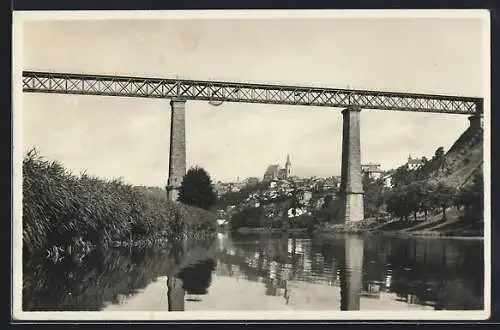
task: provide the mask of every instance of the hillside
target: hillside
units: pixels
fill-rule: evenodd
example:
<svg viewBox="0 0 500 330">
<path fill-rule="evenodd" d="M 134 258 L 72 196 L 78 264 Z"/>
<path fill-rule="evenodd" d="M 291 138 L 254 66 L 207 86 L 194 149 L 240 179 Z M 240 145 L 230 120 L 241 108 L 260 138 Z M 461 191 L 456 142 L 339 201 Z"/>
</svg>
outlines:
<svg viewBox="0 0 500 330">
<path fill-rule="evenodd" d="M 430 180 L 436 182 L 441 182 L 453 187 L 458 188 L 471 183 L 475 173 L 482 173 L 483 167 L 483 139 L 484 131 L 482 127 L 478 125 L 471 125 L 456 141 L 444 156 L 444 160 L 439 170 L 432 176 Z"/>
</svg>

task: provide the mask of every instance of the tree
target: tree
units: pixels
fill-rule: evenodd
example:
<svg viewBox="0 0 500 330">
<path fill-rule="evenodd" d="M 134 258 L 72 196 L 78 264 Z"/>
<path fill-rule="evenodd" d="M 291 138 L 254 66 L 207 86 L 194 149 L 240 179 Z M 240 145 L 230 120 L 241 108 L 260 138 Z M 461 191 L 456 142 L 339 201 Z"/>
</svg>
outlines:
<svg viewBox="0 0 500 330">
<path fill-rule="evenodd" d="M 456 190 L 453 188 L 442 183 L 438 183 L 434 192 L 433 197 L 433 203 L 435 207 L 441 208 L 444 220 L 446 217 L 446 209 L 453 204 L 454 199 L 455 201 Z"/>
<path fill-rule="evenodd" d="M 394 188 L 390 191 L 389 191 L 386 197 L 387 201 L 387 211 L 395 216 L 399 217 L 402 219 L 408 220 L 408 217 L 410 213 L 410 209 L 408 206 L 407 198 L 408 190 L 407 186 L 400 187 Z"/>
<path fill-rule="evenodd" d="M 384 188 L 382 180 L 375 180 L 366 175 L 363 178 L 364 202 L 364 208 L 365 218 L 378 217 L 380 208 L 383 204 L 383 194 Z"/>
<path fill-rule="evenodd" d="M 424 221 L 427 221 L 428 212 L 433 208 L 433 196 L 436 189 L 436 186 L 426 181 L 422 182 L 421 185 L 420 211 L 424 213 Z"/>
<path fill-rule="evenodd" d="M 253 228 L 261 227 L 263 224 L 267 226 L 273 225 L 266 221 L 267 218 L 264 212 L 264 207 L 258 207 L 256 208 L 252 207 L 245 207 L 240 210 L 232 216 L 231 221 L 231 229 L 236 230 L 242 227 L 246 227 Z"/>
<path fill-rule="evenodd" d="M 407 186 L 406 193 L 406 198 L 408 211 L 413 213 L 415 222 L 417 219 L 417 213 L 420 209 L 423 193 L 422 185 L 418 182 L 414 182 Z"/>
<path fill-rule="evenodd" d="M 457 195 L 456 204 L 459 206 L 463 206 L 467 212 L 468 211 L 482 213 L 484 208 L 484 190 L 483 177 L 480 173 L 474 176 L 472 184 L 462 187 L 459 191 Z"/>
<path fill-rule="evenodd" d="M 206 171 L 202 168 L 195 166 L 188 170 L 184 177 L 180 188 L 178 201 L 184 204 L 195 206 L 207 210 L 211 208 L 216 203 L 216 197 L 210 177 Z"/>
<path fill-rule="evenodd" d="M 484 188 L 483 175 L 482 173 L 474 176 L 473 183 L 471 188 L 472 194 L 472 206 L 474 210 L 480 212 L 481 214 L 484 210 Z"/>
<path fill-rule="evenodd" d="M 441 160 L 443 158 L 444 154 L 444 149 L 443 147 L 439 147 L 435 152 L 434 159 L 439 160 Z"/>
<path fill-rule="evenodd" d="M 392 176 L 392 181 L 393 187 L 400 187 L 408 185 L 416 180 L 418 171 L 414 170 L 410 170 L 407 164 L 406 164 L 402 166 L 401 166 L 395 170 Z"/>
<path fill-rule="evenodd" d="M 441 167 L 444 161 L 445 152 L 443 147 L 436 148 L 436 150 L 432 158 L 429 160 L 425 157 L 421 158 L 422 162 L 422 166 L 417 169 L 414 174 L 415 178 L 419 180 L 423 180 L 427 179 L 437 170 Z"/>
</svg>

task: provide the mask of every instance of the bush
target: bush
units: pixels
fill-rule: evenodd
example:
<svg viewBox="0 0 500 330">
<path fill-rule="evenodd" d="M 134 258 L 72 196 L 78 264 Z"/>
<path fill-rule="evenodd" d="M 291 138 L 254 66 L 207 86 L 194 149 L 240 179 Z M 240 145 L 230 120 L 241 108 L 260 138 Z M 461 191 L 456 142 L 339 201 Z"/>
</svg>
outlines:
<svg viewBox="0 0 500 330">
<path fill-rule="evenodd" d="M 260 207 L 256 208 L 250 207 L 246 207 L 241 210 L 233 215 L 231 219 L 231 229 L 236 230 L 240 228 L 245 227 L 255 228 L 262 227 L 262 224 L 265 223 L 266 217 L 265 219 L 264 209 Z"/>
</svg>

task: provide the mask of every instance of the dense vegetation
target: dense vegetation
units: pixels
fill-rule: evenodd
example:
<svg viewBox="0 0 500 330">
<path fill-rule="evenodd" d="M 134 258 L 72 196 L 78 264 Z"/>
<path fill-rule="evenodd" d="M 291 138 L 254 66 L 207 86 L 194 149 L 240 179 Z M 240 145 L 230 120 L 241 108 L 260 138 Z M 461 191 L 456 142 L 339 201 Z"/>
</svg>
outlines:
<svg viewBox="0 0 500 330">
<path fill-rule="evenodd" d="M 285 215 L 286 206 L 273 204 L 271 207 L 245 207 L 235 213 L 231 219 L 231 229 L 236 230 L 240 228 L 256 228 L 279 229 L 287 230 L 288 229 L 301 229 L 308 228 L 312 223 L 310 215 L 302 215 L 290 218 Z M 282 209 L 284 211 L 279 211 L 274 214 L 270 214 L 272 208 L 275 211 Z"/>
<path fill-rule="evenodd" d="M 69 173 L 60 163 L 47 161 L 32 150 L 23 159 L 23 248 L 25 256 L 49 250 L 57 252 L 65 251 L 72 255 L 92 248 L 105 249 L 115 242 L 149 240 L 168 237 L 173 238 L 185 232 L 210 232 L 215 230 L 215 220 L 212 214 L 200 209 L 176 204 L 168 201 L 165 194 L 161 195 L 149 192 L 142 187 L 134 187 L 119 180 L 104 180 L 84 174 L 77 176 Z"/>
</svg>

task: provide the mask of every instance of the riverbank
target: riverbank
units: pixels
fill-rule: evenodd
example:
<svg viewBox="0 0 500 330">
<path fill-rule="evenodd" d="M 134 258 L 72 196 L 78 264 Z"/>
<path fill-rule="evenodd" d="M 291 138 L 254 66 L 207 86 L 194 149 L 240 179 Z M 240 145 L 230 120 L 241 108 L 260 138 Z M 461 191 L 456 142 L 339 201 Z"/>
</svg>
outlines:
<svg viewBox="0 0 500 330">
<path fill-rule="evenodd" d="M 427 237 L 444 238 L 483 239 L 484 237 L 482 228 L 477 228 L 478 224 L 475 223 L 471 224 L 466 221 L 460 219 L 442 220 L 436 220 L 432 219 L 427 221 L 420 221 L 416 222 L 400 220 L 389 220 L 382 223 L 377 221 L 369 220 L 346 224 L 325 224 L 318 226 L 312 231 L 313 235 L 318 236 L 344 234 L 375 235 L 381 235 L 405 237 Z M 256 228 L 242 227 L 234 231 L 240 235 L 259 234 L 278 234 L 282 233 L 293 234 L 304 234 L 309 233 L 309 228 L 272 228 L 258 227 Z"/>
<path fill-rule="evenodd" d="M 201 209 L 169 201 L 166 196 L 158 196 L 138 187 L 125 183 L 120 180 L 105 180 L 84 174 L 77 176 L 69 172 L 57 161 L 48 161 L 31 150 L 23 160 L 23 253 L 25 257 L 41 253 L 51 256 L 88 254 L 92 249 L 106 249 L 120 242 L 148 242 L 177 239 L 185 233 L 206 234 L 216 232 L 215 214 Z"/>
<path fill-rule="evenodd" d="M 440 215 L 431 216 L 426 220 L 411 221 L 407 220 L 392 219 L 382 222 L 370 219 L 358 222 L 343 224 L 326 224 L 316 229 L 315 235 L 344 234 L 366 234 L 371 235 L 378 234 L 405 237 L 424 237 L 447 238 L 457 238 L 484 239 L 483 223 L 461 214 L 457 212 L 451 212 L 450 216 L 443 219 Z"/>
<path fill-rule="evenodd" d="M 246 234 L 267 233 L 305 233 L 309 230 L 306 228 L 291 228 L 287 229 L 277 228 L 269 228 L 261 227 L 253 228 L 245 227 L 241 227 L 236 230 L 237 233 L 242 234 Z"/>
</svg>

